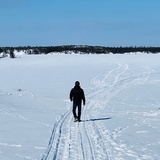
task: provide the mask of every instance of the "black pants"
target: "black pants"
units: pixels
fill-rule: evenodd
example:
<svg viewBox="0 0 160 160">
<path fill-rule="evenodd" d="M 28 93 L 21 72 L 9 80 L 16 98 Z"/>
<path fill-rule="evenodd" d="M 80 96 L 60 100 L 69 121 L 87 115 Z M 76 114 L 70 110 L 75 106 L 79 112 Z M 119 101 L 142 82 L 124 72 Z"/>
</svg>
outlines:
<svg viewBox="0 0 160 160">
<path fill-rule="evenodd" d="M 73 111 L 72 109 L 73 113 L 73 114 L 75 118 L 78 117 L 78 120 L 80 120 L 81 114 L 81 104 L 77 104 L 73 103 Z M 77 117 L 76 111 L 77 107 L 78 109 L 78 116 Z"/>
</svg>

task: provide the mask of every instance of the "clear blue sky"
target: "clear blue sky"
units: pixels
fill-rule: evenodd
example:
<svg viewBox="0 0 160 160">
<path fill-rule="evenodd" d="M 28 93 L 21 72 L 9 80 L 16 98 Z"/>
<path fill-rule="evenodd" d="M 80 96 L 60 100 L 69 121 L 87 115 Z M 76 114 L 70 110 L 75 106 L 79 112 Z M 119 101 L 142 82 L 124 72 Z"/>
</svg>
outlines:
<svg viewBox="0 0 160 160">
<path fill-rule="evenodd" d="M 112 46 L 160 46 L 160 0 L 0 0 L 0 46 L 47 46 L 54 45 L 89 45 Z"/>
</svg>

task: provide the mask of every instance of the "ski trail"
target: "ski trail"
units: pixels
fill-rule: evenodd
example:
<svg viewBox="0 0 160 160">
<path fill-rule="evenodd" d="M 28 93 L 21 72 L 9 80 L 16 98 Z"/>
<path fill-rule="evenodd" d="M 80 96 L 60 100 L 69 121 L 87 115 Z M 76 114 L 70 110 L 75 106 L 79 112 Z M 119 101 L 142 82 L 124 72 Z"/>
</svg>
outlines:
<svg viewBox="0 0 160 160">
<path fill-rule="evenodd" d="M 84 123 L 84 127 L 85 135 L 87 135 L 88 140 L 90 148 L 90 150 L 91 150 L 89 155 L 91 155 L 91 156 L 86 158 L 86 159 L 101 160 L 110 160 L 108 150 L 105 145 L 104 143 L 105 143 L 103 138 L 95 122 L 91 120 L 89 116 L 88 111 L 85 110 L 84 113 L 84 118 L 88 122 Z"/>
<path fill-rule="evenodd" d="M 126 77 L 126 73 L 129 68 L 127 64 L 123 64 L 125 65 L 118 65 L 118 67 L 110 71 L 108 74 L 104 75 L 104 78 L 100 77 L 96 77 L 96 81 L 91 81 L 94 83 L 95 87 L 95 92 L 94 92 L 88 96 L 89 103 L 86 110 L 87 118 L 89 119 L 93 117 L 97 117 L 98 113 L 103 112 L 104 107 L 106 107 L 108 102 L 121 91 L 134 85 L 138 85 L 145 84 L 149 78 L 152 72 L 148 69 L 142 74 Z M 128 146 L 116 138 L 116 134 L 118 137 L 118 134 L 127 128 L 119 128 L 119 130 L 115 130 L 115 132 L 108 131 L 105 127 L 101 121 L 101 123 L 94 121 L 90 124 L 90 128 L 92 125 L 92 135 L 96 130 L 96 134 L 97 138 L 101 139 L 101 145 L 104 144 L 103 148 L 105 152 L 103 152 L 106 159 L 115 160 L 123 159 L 124 157 L 127 159 L 135 159 L 140 160 L 141 156 L 136 153 Z M 102 157 L 95 157 L 98 159 L 102 159 Z M 112 80 L 108 79 L 111 78 Z"/>
<path fill-rule="evenodd" d="M 58 151 L 58 148 L 57 148 L 59 144 L 59 138 L 61 135 L 61 129 L 64 122 L 64 121 L 69 114 L 69 112 L 66 112 L 57 123 L 56 122 L 53 128 L 51 136 L 49 142 L 47 149 L 45 153 L 42 158 L 42 160 L 46 160 L 50 158 L 51 157 L 51 153 L 55 159 L 56 156 Z"/>
<path fill-rule="evenodd" d="M 75 159 L 80 160 L 85 158 L 84 152 L 82 138 L 82 134 L 79 125 L 79 123 L 74 123 L 73 115 L 72 114 L 71 109 L 70 111 L 63 115 L 59 121 L 55 124 L 52 132 L 48 146 L 46 151 L 42 158 L 42 160 L 47 160 L 54 159 L 58 160 L 65 159 Z"/>
<path fill-rule="evenodd" d="M 114 68 L 105 75 L 93 78 L 91 82 L 94 86 L 94 91 L 86 97 L 88 103 L 83 107 L 82 114 L 82 122 L 78 123 L 72 122 L 74 121 L 72 113 L 72 110 L 70 110 L 61 116 L 60 120 L 54 125 L 48 146 L 41 160 L 70 160 L 74 159 L 79 160 L 116 160 L 123 159 L 123 157 L 130 158 L 139 159 L 139 155 L 132 151 L 130 147 L 125 144 L 123 144 L 120 140 L 116 139 L 116 135 L 120 134 L 123 130 L 127 129 L 124 127 L 114 131 L 110 131 L 104 126 L 102 122 L 98 122 L 95 118 L 98 117 L 99 113 L 103 112 L 103 110 L 107 105 L 109 101 L 121 91 L 134 85 L 138 85 L 143 84 L 147 81 L 151 73 L 151 72 L 148 68 L 143 74 L 135 75 L 127 75 L 127 71 L 129 70 L 129 66 L 126 64 L 117 64 L 117 67 Z"/>
</svg>

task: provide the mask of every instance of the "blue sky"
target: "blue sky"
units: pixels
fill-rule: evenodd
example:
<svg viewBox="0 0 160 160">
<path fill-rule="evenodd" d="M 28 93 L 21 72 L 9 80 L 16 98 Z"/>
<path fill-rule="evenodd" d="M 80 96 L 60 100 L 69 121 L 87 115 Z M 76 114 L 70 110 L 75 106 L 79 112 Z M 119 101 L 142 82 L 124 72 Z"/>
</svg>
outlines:
<svg viewBox="0 0 160 160">
<path fill-rule="evenodd" d="M 74 45 L 88 45 L 111 46 L 160 46 L 160 0 L 0 0 L 0 46 L 37 46 Z"/>
</svg>

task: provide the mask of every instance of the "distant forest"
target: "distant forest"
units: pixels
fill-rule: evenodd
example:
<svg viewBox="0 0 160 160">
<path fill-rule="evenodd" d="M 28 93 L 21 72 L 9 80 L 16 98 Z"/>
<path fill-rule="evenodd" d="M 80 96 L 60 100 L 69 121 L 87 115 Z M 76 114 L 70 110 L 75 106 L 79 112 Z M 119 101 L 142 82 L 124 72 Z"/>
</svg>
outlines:
<svg viewBox="0 0 160 160">
<path fill-rule="evenodd" d="M 97 46 L 79 45 L 64 45 L 62 46 L 38 46 L 32 47 L 34 46 L 29 46 L 21 47 L 23 46 L 17 47 L 0 47 L 0 53 L 3 53 L 4 56 L 8 54 L 9 54 L 11 58 L 14 58 L 14 53 L 15 51 L 19 52 L 22 51 L 27 54 L 41 54 L 58 53 L 67 53 L 65 54 L 73 53 L 90 54 L 107 54 L 111 53 L 116 54 L 121 54 L 134 52 L 151 53 L 160 53 L 160 47 L 138 47 L 134 46 L 126 47 L 109 47 Z"/>
</svg>

